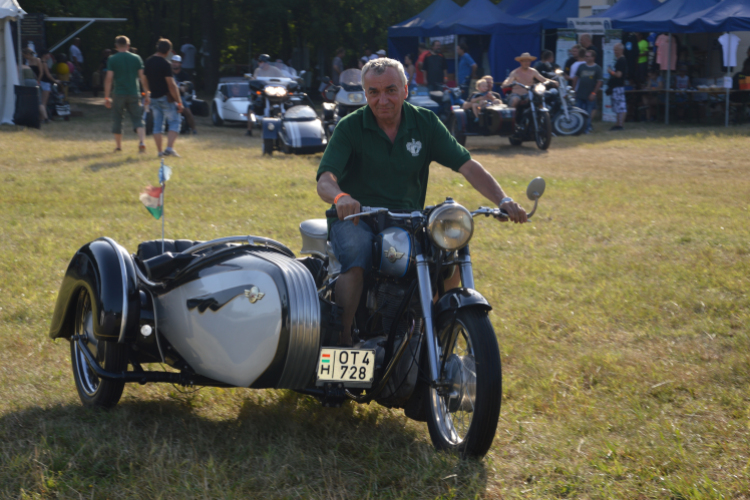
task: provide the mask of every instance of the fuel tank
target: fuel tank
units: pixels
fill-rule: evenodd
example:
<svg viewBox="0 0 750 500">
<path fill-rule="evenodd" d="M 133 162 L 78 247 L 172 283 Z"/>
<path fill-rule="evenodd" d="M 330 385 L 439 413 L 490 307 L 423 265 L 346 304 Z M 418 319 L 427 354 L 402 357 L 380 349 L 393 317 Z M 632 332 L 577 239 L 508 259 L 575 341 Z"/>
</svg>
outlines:
<svg viewBox="0 0 750 500">
<path fill-rule="evenodd" d="M 269 249 L 229 253 L 224 259 L 212 259 L 204 265 L 198 265 L 177 277 L 176 283 L 154 297 L 154 304 L 157 330 L 198 374 L 235 386 L 300 389 L 308 386 L 314 377 L 317 357 L 320 346 L 320 308 L 315 283 L 309 271 L 295 259 Z"/>
</svg>

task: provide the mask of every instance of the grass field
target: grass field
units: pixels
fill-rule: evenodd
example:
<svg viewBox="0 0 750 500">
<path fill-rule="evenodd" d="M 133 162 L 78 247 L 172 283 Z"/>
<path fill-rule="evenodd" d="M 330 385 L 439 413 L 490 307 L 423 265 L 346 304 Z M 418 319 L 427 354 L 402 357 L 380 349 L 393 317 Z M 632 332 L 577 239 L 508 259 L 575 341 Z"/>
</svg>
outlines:
<svg viewBox="0 0 750 500">
<path fill-rule="evenodd" d="M 667 499 L 750 498 L 750 247 L 748 127 L 725 129 L 631 125 L 626 132 L 554 140 L 548 153 L 529 145 L 513 149 L 505 139 L 468 139 L 469 150 L 518 201 L 532 177 L 545 176 L 548 187 L 534 222 L 520 227 L 478 218 L 472 248 L 477 287 L 494 306 L 491 316 L 501 347 L 504 381 L 502 411 L 493 447 L 483 462 L 466 462 L 433 450 L 425 425 L 408 420 L 400 411 L 349 404 L 334 410 L 293 392 L 211 389 L 185 393 L 170 385 L 128 385 L 119 406 L 107 413 L 82 409 L 73 382 L 67 341 L 52 342 L 47 334 L 58 288 L 68 261 L 82 244 L 106 234 L 133 252 L 140 241 L 160 237 L 160 227 L 137 199 L 143 185 L 157 183 L 158 160 L 151 140 L 147 156 L 137 154 L 134 135 L 126 136 L 125 151 L 114 155 L 108 116 L 103 108 L 81 104 L 86 117 L 50 124 L 40 131 L 0 127 L 0 498 L 662 498 Z M 176 148 L 184 157 L 168 161 L 174 173 L 167 190 L 167 237 L 203 239 L 236 234 L 266 235 L 299 250 L 298 224 L 306 218 L 321 218 L 326 207 L 315 194 L 315 173 L 320 157 L 260 156 L 260 139 L 243 137 L 243 128 L 213 128 L 204 120 L 197 136 L 178 140 Z M 450 196 L 471 209 L 486 203 L 459 175 L 433 165 L 428 204 Z"/>
</svg>

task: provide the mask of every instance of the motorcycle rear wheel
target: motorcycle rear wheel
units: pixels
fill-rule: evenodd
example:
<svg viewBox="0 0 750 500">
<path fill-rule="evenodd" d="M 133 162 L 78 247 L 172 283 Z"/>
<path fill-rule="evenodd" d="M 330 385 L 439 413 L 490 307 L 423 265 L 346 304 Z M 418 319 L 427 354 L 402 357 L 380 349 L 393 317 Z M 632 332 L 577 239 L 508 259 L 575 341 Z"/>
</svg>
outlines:
<svg viewBox="0 0 750 500">
<path fill-rule="evenodd" d="M 560 136 L 572 136 L 582 134 L 585 124 L 585 118 L 580 114 L 569 110 L 567 118 L 563 112 L 561 112 L 553 119 L 553 129 L 555 133 Z"/>
<path fill-rule="evenodd" d="M 540 150 L 547 150 L 551 144 L 552 133 L 551 120 L 548 111 L 540 111 L 537 116 L 537 129 L 535 132 L 535 139 L 537 146 Z"/>
<path fill-rule="evenodd" d="M 104 379 L 100 379 L 89 366 L 81 349 L 88 349 L 104 369 L 111 372 L 118 372 L 125 371 L 127 367 L 127 348 L 124 344 L 96 339 L 93 332 L 93 312 L 91 304 L 91 299 L 87 290 L 81 289 L 76 307 L 75 326 L 75 335 L 84 337 L 84 340 L 70 340 L 71 358 L 72 369 L 77 390 L 83 406 L 90 407 L 108 408 L 117 404 L 121 397 L 125 382 Z"/>
<path fill-rule="evenodd" d="M 448 353 L 445 369 L 445 378 L 450 380 L 451 384 L 446 394 L 442 395 L 434 388 L 428 388 L 428 411 L 427 420 L 429 433 L 436 449 L 460 453 L 462 458 L 481 458 L 487 453 L 493 441 L 500 413 L 502 384 L 501 362 L 496 336 L 486 312 L 473 309 L 463 309 L 458 311 L 454 319 L 453 313 L 445 314 L 436 322 L 441 355 Z M 445 345 L 450 341 L 451 331 L 456 334 L 452 346 Z"/>
</svg>

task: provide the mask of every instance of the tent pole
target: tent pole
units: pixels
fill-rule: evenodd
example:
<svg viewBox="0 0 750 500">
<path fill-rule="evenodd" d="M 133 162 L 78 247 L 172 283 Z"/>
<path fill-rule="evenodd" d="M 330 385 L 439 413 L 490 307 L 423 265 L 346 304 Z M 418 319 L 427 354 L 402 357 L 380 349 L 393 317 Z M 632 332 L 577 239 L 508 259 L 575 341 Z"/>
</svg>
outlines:
<svg viewBox="0 0 750 500">
<path fill-rule="evenodd" d="M 667 81 L 665 82 L 666 88 L 665 120 L 665 124 L 669 125 L 669 100 L 670 94 L 671 72 L 671 58 L 672 34 L 668 33 L 669 38 L 668 43 L 668 55 L 667 60 L 668 64 L 667 73 Z"/>
<path fill-rule="evenodd" d="M 728 87 L 726 88 L 725 107 L 725 127 L 728 127 L 729 123 L 729 106 L 730 88 Z M 726 55 L 730 56 L 722 59 L 726 63 L 727 71 L 727 77 L 731 77 L 730 67 L 729 65 L 731 54 L 728 50 Z M 728 42 L 728 48 L 731 48 L 731 43 Z M 727 31 L 727 35 L 731 35 L 731 33 Z"/>
<path fill-rule="evenodd" d="M 458 45 L 458 34 L 454 35 L 454 78 L 456 82 L 456 86 L 460 88 L 460 84 L 458 80 L 458 66 L 459 62 L 458 61 L 457 51 Z"/>
</svg>

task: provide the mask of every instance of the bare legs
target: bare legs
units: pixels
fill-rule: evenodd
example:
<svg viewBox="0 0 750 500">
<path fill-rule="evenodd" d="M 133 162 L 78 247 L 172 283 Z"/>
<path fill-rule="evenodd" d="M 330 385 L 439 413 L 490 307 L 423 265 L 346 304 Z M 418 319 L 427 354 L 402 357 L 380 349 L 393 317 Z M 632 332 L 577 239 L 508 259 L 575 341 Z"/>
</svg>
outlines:
<svg viewBox="0 0 750 500">
<path fill-rule="evenodd" d="M 167 148 L 172 149 L 176 140 L 179 132 L 173 131 L 168 131 L 167 136 Z M 162 153 L 162 134 L 153 133 L 153 135 L 158 153 Z"/>
<path fill-rule="evenodd" d="M 145 127 L 137 127 L 136 131 L 139 138 L 139 144 L 145 144 Z M 120 150 L 122 146 L 122 134 L 114 134 L 117 149 Z"/>
</svg>

